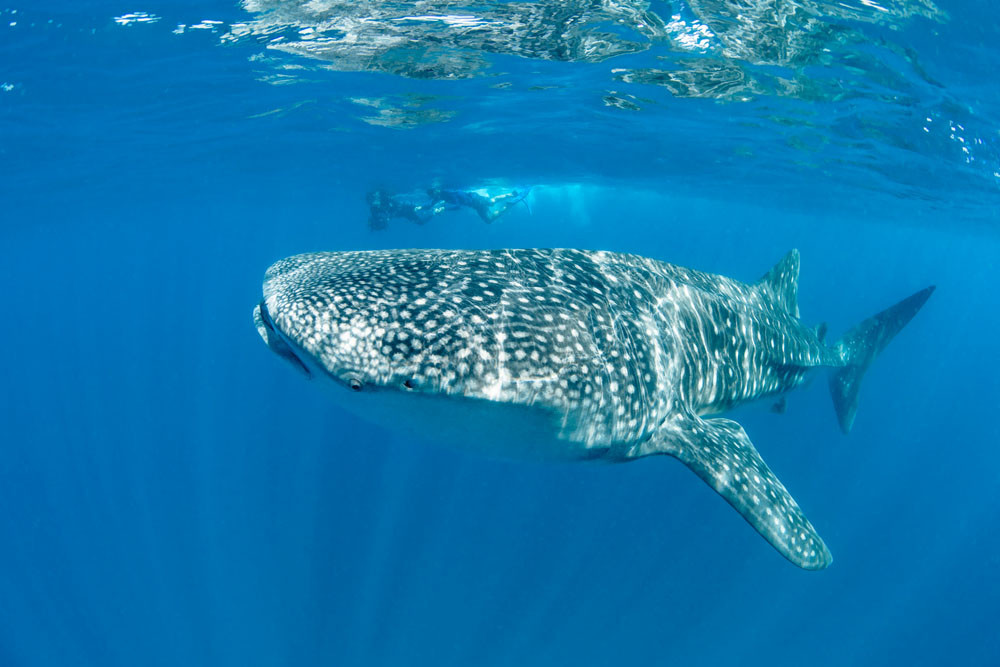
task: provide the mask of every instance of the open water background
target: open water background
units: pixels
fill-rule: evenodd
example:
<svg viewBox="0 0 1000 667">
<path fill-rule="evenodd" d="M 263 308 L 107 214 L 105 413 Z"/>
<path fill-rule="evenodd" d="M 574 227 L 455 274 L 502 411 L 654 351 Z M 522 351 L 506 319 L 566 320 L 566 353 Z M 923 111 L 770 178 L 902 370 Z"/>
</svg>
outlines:
<svg viewBox="0 0 1000 667">
<path fill-rule="evenodd" d="M 540 3 L 143 2 L 133 5 L 102 1 L 0 4 L 0 535 L 0 665 L 989 665 L 999 662 L 1000 550 L 997 302 L 1000 15 L 991 3 L 796 4 Z M 676 461 L 658 457 L 621 466 L 525 464 L 491 460 L 412 441 L 348 416 L 263 346 L 249 318 L 265 268 L 280 257 L 308 250 L 415 247 L 582 247 L 634 252 L 751 281 L 794 246 L 803 254 L 799 302 L 805 322 L 829 321 L 832 336 L 929 283 L 939 290 L 866 375 L 855 431 L 839 435 L 823 378 L 790 396 L 786 415 L 753 406 L 735 414 L 829 545 L 836 560 L 826 572 L 803 573 L 784 561 L 720 499 Z M 535 185 L 528 202 L 487 226 L 469 211 L 446 213 L 422 228 L 398 221 L 381 233 L 367 229 L 364 193 L 374 187 L 415 190 L 433 183 L 454 187 Z"/>
</svg>

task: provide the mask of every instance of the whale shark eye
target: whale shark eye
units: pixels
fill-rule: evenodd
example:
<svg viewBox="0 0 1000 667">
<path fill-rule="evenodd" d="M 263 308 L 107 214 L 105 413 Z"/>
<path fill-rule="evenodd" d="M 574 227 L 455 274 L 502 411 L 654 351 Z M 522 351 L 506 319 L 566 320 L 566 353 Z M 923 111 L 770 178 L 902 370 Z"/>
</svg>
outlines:
<svg viewBox="0 0 1000 667">
<path fill-rule="evenodd" d="M 415 389 L 416 385 L 414 381 L 410 379 L 405 379 L 402 384 L 404 388 L 408 390 L 412 390 Z"/>
<path fill-rule="evenodd" d="M 362 387 L 362 383 L 359 379 L 355 378 L 351 378 L 347 381 L 350 387 L 352 391 L 361 391 Z"/>
</svg>

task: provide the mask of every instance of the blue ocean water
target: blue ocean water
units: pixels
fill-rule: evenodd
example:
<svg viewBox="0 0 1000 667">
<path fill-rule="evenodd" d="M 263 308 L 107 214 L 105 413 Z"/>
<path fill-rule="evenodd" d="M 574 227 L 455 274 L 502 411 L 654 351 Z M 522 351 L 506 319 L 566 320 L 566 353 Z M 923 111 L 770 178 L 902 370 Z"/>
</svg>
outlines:
<svg viewBox="0 0 1000 667">
<path fill-rule="evenodd" d="M 363 2 L 286 0 L 90 2 L 0 4 L 0 280 L 4 286 L 0 411 L 0 665 L 990 665 L 1000 663 L 1000 471 L 997 362 L 1000 171 L 1000 12 L 978 0 L 720 1 Z M 804 322 L 830 322 L 831 336 L 930 283 L 938 291 L 866 375 L 854 432 L 840 435 L 822 377 L 791 395 L 784 415 L 751 406 L 733 413 L 832 549 L 835 563 L 823 572 L 802 572 L 780 557 L 718 497 L 678 462 L 662 456 L 616 466 L 513 463 L 438 447 L 346 415 L 261 343 L 250 316 L 267 265 L 290 254 L 319 250 L 412 247 L 487 248 L 538 246 L 627 251 L 752 282 L 793 246 L 803 253 L 799 298 Z M 471 211 L 447 211 L 421 227 L 396 219 L 384 230 L 369 230 L 366 191 L 419 192 L 433 185 L 458 188 L 534 186 L 527 200 L 487 226 Z"/>
</svg>

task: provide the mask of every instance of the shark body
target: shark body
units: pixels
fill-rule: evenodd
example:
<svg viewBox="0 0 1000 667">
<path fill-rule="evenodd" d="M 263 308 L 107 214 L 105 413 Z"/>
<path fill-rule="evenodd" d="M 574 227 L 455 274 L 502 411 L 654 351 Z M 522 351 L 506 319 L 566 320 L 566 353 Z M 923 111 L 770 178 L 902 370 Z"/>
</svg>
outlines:
<svg viewBox="0 0 1000 667">
<path fill-rule="evenodd" d="M 756 399 L 781 395 L 801 384 L 814 368 L 831 369 L 830 387 L 841 426 L 846 433 L 853 422 L 860 380 L 871 361 L 924 304 L 933 286 L 864 321 L 831 347 L 823 343 L 823 331 L 800 324 L 797 305 L 798 253 L 793 250 L 758 282 L 750 284 L 638 256 L 607 252 L 561 249 L 473 251 L 413 250 L 316 253 L 284 258 L 266 272 L 263 299 L 254 312 L 257 329 L 270 348 L 310 376 L 332 384 L 344 406 L 384 425 L 408 427 L 428 438 L 514 458 L 623 461 L 663 453 L 680 460 L 728 501 L 781 554 L 803 569 L 822 569 L 832 562 L 829 550 L 780 481 L 774 476 L 737 421 L 711 416 Z"/>
</svg>

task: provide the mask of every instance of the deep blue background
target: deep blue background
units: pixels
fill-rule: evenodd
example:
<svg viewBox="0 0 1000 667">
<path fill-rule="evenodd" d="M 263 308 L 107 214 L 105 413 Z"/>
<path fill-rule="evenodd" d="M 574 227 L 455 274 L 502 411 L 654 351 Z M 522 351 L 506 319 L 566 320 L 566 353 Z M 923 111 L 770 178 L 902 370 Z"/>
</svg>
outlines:
<svg viewBox="0 0 1000 667">
<path fill-rule="evenodd" d="M 0 95 L 2 344 L 0 394 L 0 665 L 695 665 L 996 664 L 1000 656 L 996 625 L 1000 603 L 1000 438 L 996 340 L 1000 241 L 991 225 L 998 199 L 976 188 L 961 214 L 923 203 L 830 184 L 821 171 L 799 170 L 781 184 L 743 183 L 720 164 L 712 198 L 666 179 L 629 186 L 628 171 L 642 172 L 653 163 L 600 164 L 594 156 L 501 137 L 506 153 L 480 154 L 450 145 L 445 130 L 402 132 L 359 124 L 343 109 L 247 118 L 303 96 L 256 82 L 245 51 L 219 47 L 208 34 L 175 36 L 155 26 L 116 27 L 109 17 L 137 9 L 84 3 L 61 9 L 61 28 L 37 26 L 3 38 L 1 78 L 17 85 Z M 799 501 L 835 555 L 831 569 L 809 574 L 786 563 L 719 498 L 678 463 L 665 457 L 621 465 L 531 465 L 489 460 L 406 440 L 337 412 L 324 395 L 264 347 L 250 321 L 265 266 L 288 254 L 313 250 L 409 246 L 446 247 L 565 246 L 629 251 L 753 281 L 793 246 L 803 253 L 800 306 L 806 322 L 830 321 L 832 336 L 929 283 L 940 289 L 866 376 L 858 419 L 849 438 L 839 435 L 823 379 L 792 395 L 784 416 L 756 407 L 735 414 L 767 460 Z M 380 184 L 411 186 L 464 169 L 475 176 L 544 182 L 523 206 L 488 227 L 470 213 L 450 213 L 421 228 L 399 223 L 380 235 L 366 230 L 363 189 Z M 393 87 L 383 76 L 332 77 L 324 86 Z M 799 190 L 823 194 L 822 205 L 783 196 Z M 241 11 L 223 4 L 209 18 L 239 20 Z"/>
</svg>

